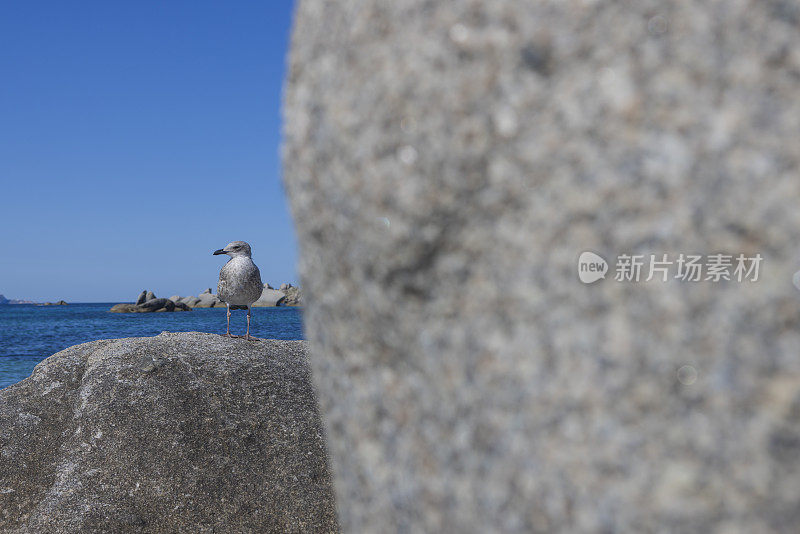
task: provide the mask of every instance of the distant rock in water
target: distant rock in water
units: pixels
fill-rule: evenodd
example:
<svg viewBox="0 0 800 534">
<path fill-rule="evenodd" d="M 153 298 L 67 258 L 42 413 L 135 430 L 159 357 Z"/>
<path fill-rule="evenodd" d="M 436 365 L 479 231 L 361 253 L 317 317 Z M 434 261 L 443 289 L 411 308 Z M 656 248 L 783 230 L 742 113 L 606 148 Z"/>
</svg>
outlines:
<svg viewBox="0 0 800 534">
<path fill-rule="evenodd" d="M 283 305 L 290 306 L 297 306 L 301 305 L 301 289 L 290 284 L 286 284 L 288 287 L 284 290 L 283 290 L 286 295 L 286 299 L 284 300 Z"/>
<path fill-rule="evenodd" d="M 193 296 L 182 297 L 178 295 L 173 295 L 169 299 L 159 298 L 148 298 L 153 292 L 148 290 L 142 291 L 134 304 L 124 303 L 113 306 L 110 311 L 116 313 L 134 313 L 180 311 L 190 311 L 194 308 L 227 308 L 226 303 L 219 299 L 217 295 L 213 294 L 211 288 L 206 288 L 197 297 Z M 301 304 L 301 289 L 288 283 L 283 283 L 280 290 L 273 289 L 269 284 L 264 284 L 264 289 L 259 299 L 254 303 L 252 307 L 297 306 Z"/>
<path fill-rule="evenodd" d="M 0 532 L 101 533 L 147 532 L 154 534 L 180 532 L 338 532 L 338 527 L 323 435 L 306 356 L 305 341 L 246 341 L 199 333 L 162 334 L 155 337 L 97 341 L 68 348 L 39 364 L 31 377 L 0 392 Z"/>
<path fill-rule="evenodd" d="M 269 288 L 266 283 L 260 297 L 252 306 L 255 307 L 267 307 L 278 306 L 282 304 L 286 297 L 285 293 L 281 291 Z"/>
<path fill-rule="evenodd" d="M 225 303 L 219 300 L 217 296 L 211 293 L 209 288 L 209 290 L 204 291 L 199 295 L 198 300 L 194 305 L 194 307 L 200 308 L 221 307 L 225 307 Z"/>
<path fill-rule="evenodd" d="M 60 300 L 56 302 L 46 302 L 42 304 L 45 306 L 51 306 L 58 305 L 60 306 L 67 305 L 67 302 L 63 300 Z"/>
<path fill-rule="evenodd" d="M 160 312 L 185 311 L 192 311 L 191 307 L 181 302 L 174 302 L 173 300 L 164 298 L 154 298 L 139 304 L 134 304 L 124 303 L 114 305 L 109 311 L 115 313 L 137 313 Z"/>
<path fill-rule="evenodd" d="M 145 302 L 148 301 L 152 300 L 156 298 L 155 294 L 151 291 L 147 291 L 146 296 Z"/>
<path fill-rule="evenodd" d="M 131 313 L 135 312 L 138 305 L 134 304 L 126 303 L 121 303 L 113 306 L 109 311 L 113 313 Z"/>
<path fill-rule="evenodd" d="M 288 283 L 283 283 L 278 290 L 274 289 L 268 284 L 264 284 L 264 290 L 259 300 L 252 305 L 256 307 L 273 306 L 299 306 L 301 303 L 301 293 L 300 288 L 295 287 Z"/>
<path fill-rule="evenodd" d="M 4 295 L 0 294 L 0 305 L 26 304 L 36 304 L 34 301 L 17 299 L 7 299 Z"/>
<path fill-rule="evenodd" d="M 155 298 L 144 302 L 146 303 L 136 306 L 142 310 L 155 312 L 168 311 L 174 311 L 176 305 L 171 300 L 164 298 Z"/>
<path fill-rule="evenodd" d="M 194 307 L 196 304 L 200 302 L 200 298 L 193 296 L 187 296 L 189 297 L 184 297 L 179 301 L 186 305 L 190 307 Z"/>
</svg>

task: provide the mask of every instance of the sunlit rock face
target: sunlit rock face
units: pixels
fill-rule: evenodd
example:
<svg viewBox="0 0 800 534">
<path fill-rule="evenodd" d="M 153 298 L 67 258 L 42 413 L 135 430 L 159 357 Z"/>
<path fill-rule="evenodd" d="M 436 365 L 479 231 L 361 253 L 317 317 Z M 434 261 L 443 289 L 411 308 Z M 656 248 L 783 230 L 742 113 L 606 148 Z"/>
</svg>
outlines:
<svg viewBox="0 0 800 534">
<path fill-rule="evenodd" d="M 251 341 L 195 332 L 99 341 L 73 346 L 50 357 L 37 366 L 31 377 L 0 391 L 0 532 L 18 534 L 137 533 L 160 534 L 214 532 L 239 533 L 338 532 L 336 514 L 321 425 L 310 380 L 305 341 Z"/>
<path fill-rule="evenodd" d="M 298 231 L 311 358 L 331 446 L 341 520 L 347 532 L 788 532 L 800 523 L 800 318 L 792 276 L 800 264 L 800 153 L 796 139 L 800 126 L 800 12 L 792 2 L 593 2 L 301 0 L 296 15 L 285 104 L 285 179 Z M 614 258 L 620 254 L 761 254 L 764 262 L 757 282 L 615 281 Z M 592 251 L 611 263 L 606 277 L 585 285 L 578 278 L 577 261 L 583 251 Z"/>
</svg>

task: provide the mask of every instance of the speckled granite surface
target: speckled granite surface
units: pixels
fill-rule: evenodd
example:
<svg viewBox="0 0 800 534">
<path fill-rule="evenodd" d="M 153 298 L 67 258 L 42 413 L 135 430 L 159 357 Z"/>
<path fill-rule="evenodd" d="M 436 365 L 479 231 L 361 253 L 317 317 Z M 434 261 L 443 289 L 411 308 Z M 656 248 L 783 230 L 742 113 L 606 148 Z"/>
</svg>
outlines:
<svg viewBox="0 0 800 534">
<path fill-rule="evenodd" d="M 233 532 L 337 532 L 336 514 L 319 417 L 309 379 L 305 341 L 251 341 L 195 332 L 92 342 L 68 348 L 40 363 L 31 377 L 0 392 L 0 533 L 65 533 L 106 532 L 122 533 Z"/>
<path fill-rule="evenodd" d="M 800 315 L 791 277 L 800 264 L 800 149 L 800 10 L 793 1 L 594 2 L 301 0 L 297 11 L 286 97 L 285 180 L 298 230 L 311 360 L 331 447 L 341 519 L 347 532 L 789 532 L 800 523 Z M 585 249 L 609 256 L 624 253 L 763 254 L 762 276 L 756 283 L 621 283 L 609 278 L 587 287 L 577 280 L 576 260 Z"/>
</svg>

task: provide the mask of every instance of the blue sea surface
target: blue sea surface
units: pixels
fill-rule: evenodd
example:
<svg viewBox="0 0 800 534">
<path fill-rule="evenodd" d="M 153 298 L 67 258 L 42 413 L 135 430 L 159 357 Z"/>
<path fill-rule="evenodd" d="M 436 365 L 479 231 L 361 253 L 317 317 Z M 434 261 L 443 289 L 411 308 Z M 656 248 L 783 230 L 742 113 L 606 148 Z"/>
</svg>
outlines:
<svg viewBox="0 0 800 534">
<path fill-rule="evenodd" d="M 146 313 L 108 313 L 113 303 L 77 303 L 64 306 L 0 305 L 0 389 L 29 377 L 36 364 L 51 355 L 72 345 L 100 339 L 153 336 L 163 332 L 195 331 L 224 334 L 226 326 L 225 308 L 198 308 L 188 312 Z M 251 334 L 259 338 L 293 340 L 304 339 L 301 308 L 291 307 L 252 308 Z M 246 311 L 232 311 L 231 330 L 233 334 L 244 334 L 246 329 Z"/>
</svg>

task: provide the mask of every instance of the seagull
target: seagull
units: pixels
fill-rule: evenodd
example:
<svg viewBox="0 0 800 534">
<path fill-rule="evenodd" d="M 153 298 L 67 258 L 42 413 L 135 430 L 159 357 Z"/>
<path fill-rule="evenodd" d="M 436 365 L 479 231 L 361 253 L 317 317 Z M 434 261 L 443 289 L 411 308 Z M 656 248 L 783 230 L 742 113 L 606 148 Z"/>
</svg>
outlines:
<svg viewBox="0 0 800 534">
<path fill-rule="evenodd" d="M 230 325 L 231 309 L 247 309 L 247 332 L 245 339 L 250 340 L 250 329 L 251 305 L 262 295 L 263 287 L 259 270 L 251 258 L 251 248 L 249 244 L 243 241 L 235 241 L 228 244 L 225 248 L 214 251 L 213 255 L 227 254 L 230 258 L 220 271 L 217 293 L 218 298 L 227 304 L 227 337 L 237 337 L 230 334 Z"/>
</svg>

